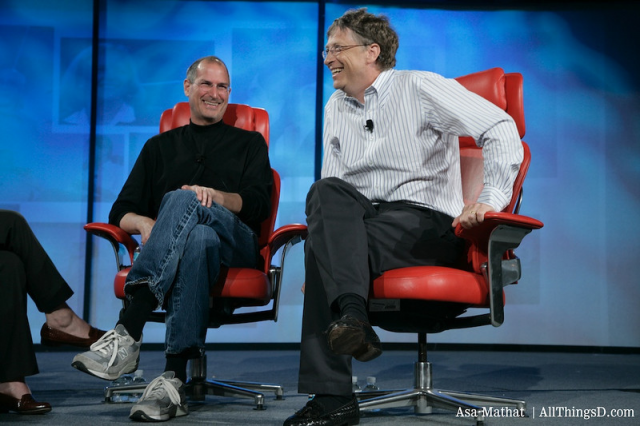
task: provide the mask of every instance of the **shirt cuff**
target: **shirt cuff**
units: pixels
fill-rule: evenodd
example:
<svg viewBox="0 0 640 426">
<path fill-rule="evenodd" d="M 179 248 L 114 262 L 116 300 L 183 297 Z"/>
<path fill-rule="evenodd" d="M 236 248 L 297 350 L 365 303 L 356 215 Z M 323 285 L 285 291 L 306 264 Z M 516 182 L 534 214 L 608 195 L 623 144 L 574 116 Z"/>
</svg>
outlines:
<svg viewBox="0 0 640 426">
<path fill-rule="evenodd" d="M 487 204 L 493 207 L 495 211 L 502 211 L 509 203 L 510 199 L 501 191 L 497 188 L 485 185 L 481 193 L 478 198 L 477 202 L 480 203 Z"/>
</svg>

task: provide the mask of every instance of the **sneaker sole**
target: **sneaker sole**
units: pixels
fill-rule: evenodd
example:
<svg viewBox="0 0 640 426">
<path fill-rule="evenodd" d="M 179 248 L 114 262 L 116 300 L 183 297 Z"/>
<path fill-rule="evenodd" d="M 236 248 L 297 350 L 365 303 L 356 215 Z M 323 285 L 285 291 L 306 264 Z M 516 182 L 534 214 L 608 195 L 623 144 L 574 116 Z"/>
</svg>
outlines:
<svg viewBox="0 0 640 426">
<path fill-rule="evenodd" d="M 125 365 L 122 371 L 118 373 L 110 373 L 93 370 L 88 368 L 80 361 L 75 361 L 70 365 L 78 370 L 93 376 L 106 380 L 114 380 L 118 378 L 124 374 L 129 374 L 134 372 L 138 369 L 139 359 L 136 359 L 135 363 Z"/>
<path fill-rule="evenodd" d="M 157 422 L 162 421 L 166 421 L 174 417 L 178 417 L 185 416 L 189 414 L 188 407 L 185 405 L 175 407 L 175 411 L 172 413 L 171 411 L 167 413 L 159 415 L 152 415 L 144 411 L 144 409 L 140 409 L 136 410 L 129 415 L 130 419 L 140 421 L 153 421 Z"/>
<path fill-rule="evenodd" d="M 153 421 L 157 422 L 170 420 L 169 419 L 173 417 L 168 413 L 163 415 L 157 416 L 150 416 L 142 410 L 138 410 L 130 414 L 130 419 L 138 421 Z"/>
</svg>

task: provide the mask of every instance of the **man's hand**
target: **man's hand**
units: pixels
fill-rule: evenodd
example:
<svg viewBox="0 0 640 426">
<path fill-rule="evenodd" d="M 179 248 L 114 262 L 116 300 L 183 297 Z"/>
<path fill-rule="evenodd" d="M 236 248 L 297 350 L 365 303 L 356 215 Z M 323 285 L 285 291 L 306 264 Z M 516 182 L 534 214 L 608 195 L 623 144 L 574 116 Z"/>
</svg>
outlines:
<svg viewBox="0 0 640 426">
<path fill-rule="evenodd" d="M 145 244 L 149 238 L 153 227 L 155 224 L 155 220 L 145 216 L 138 215 L 134 213 L 128 213 L 123 216 L 120 222 L 120 228 L 131 234 L 141 234 L 141 243 Z"/>
<path fill-rule="evenodd" d="M 139 226 L 141 238 L 141 242 L 143 245 L 146 244 L 147 240 L 148 240 L 151 233 L 152 229 L 155 224 L 155 220 L 149 218 L 143 217 L 138 226 Z"/>
<path fill-rule="evenodd" d="M 221 191 L 210 188 L 197 185 L 184 185 L 180 188 L 183 190 L 190 190 L 195 192 L 198 200 L 201 202 L 202 206 L 211 207 L 214 202 L 226 208 L 230 211 L 237 214 L 241 211 L 243 203 L 242 198 L 239 194 Z"/>
<path fill-rule="evenodd" d="M 202 206 L 211 207 L 214 201 L 219 204 L 223 206 L 224 198 L 222 193 L 211 188 L 199 186 L 200 185 L 183 185 L 180 189 L 186 190 L 190 190 L 196 193 L 197 199 L 201 202 Z"/>
<path fill-rule="evenodd" d="M 456 227 L 459 223 L 463 228 L 467 229 L 471 228 L 483 222 L 484 220 L 484 216 L 486 212 L 494 211 L 493 207 L 487 204 L 479 203 L 475 203 L 473 204 L 465 205 L 462 212 L 459 216 L 455 218 L 452 224 L 452 227 Z"/>
</svg>

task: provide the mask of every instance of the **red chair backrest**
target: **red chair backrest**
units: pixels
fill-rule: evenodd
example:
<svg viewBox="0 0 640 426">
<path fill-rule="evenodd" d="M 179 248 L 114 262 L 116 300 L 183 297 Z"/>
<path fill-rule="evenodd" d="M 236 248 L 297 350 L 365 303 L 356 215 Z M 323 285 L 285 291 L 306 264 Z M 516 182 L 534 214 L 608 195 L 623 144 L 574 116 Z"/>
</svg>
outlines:
<svg viewBox="0 0 640 426">
<path fill-rule="evenodd" d="M 514 119 L 521 138 L 525 135 L 525 125 L 523 101 L 523 76 L 518 73 L 511 73 L 505 74 L 501 68 L 493 68 L 488 70 L 482 71 L 456 78 L 459 83 L 469 90 L 485 98 L 507 112 Z M 463 191 L 463 196 L 465 203 L 475 202 L 483 188 L 484 180 L 482 150 L 476 146 L 475 141 L 469 137 L 460 137 L 460 145 L 461 167 Z M 530 153 L 528 145 L 523 141 L 524 157 L 517 177 L 514 183 L 512 199 L 510 203 L 503 211 L 512 213 L 515 207 L 530 163 Z"/>
<path fill-rule="evenodd" d="M 267 111 L 261 108 L 256 108 L 243 104 L 237 104 L 229 103 L 222 119 L 226 124 L 246 130 L 260 132 L 269 147 L 269 117 Z M 276 171 L 272 169 L 274 182 L 271 195 L 271 214 L 261 225 L 261 231 L 259 239 L 259 244 L 260 248 L 266 246 L 269 239 L 274 230 L 277 213 L 279 205 L 279 197 L 281 184 L 279 175 Z M 179 102 L 173 108 L 165 110 L 162 114 L 160 120 L 160 133 L 189 124 L 190 120 L 190 108 L 188 102 Z"/>
<path fill-rule="evenodd" d="M 229 103 L 222 120 L 227 124 L 246 130 L 257 131 L 262 134 L 268 146 L 269 144 L 269 117 L 267 111 L 261 108 L 256 108 L 243 104 L 237 104 Z M 161 115 L 159 128 L 160 133 L 189 124 L 190 116 L 190 108 L 188 102 L 179 102 L 173 108 L 165 110 Z"/>
</svg>

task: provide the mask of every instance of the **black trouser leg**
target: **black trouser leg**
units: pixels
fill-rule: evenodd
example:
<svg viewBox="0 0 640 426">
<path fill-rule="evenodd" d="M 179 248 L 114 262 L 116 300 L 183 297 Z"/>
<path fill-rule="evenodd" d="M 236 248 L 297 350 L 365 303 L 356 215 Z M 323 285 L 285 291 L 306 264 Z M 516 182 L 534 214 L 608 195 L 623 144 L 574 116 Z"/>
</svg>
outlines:
<svg viewBox="0 0 640 426">
<path fill-rule="evenodd" d="M 307 199 L 307 220 L 309 228 L 309 235 L 305 245 L 305 297 L 302 329 L 299 389 L 301 393 L 345 395 L 351 393 L 351 357 L 335 355 L 329 350 L 324 333 L 330 323 L 339 316 L 333 303 L 341 294 L 352 293 L 367 298 L 371 280 L 377 278 L 384 271 L 401 267 L 434 264 L 449 265 L 455 263 L 465 244 L 454 235 L 451 226 L 453 218 L 435 211 L 402 203 L 383 203 L 374 205 L 350 185 L 336 178 L 327 178 L 317 182 L 312 186 Z"/>
<path fill-rule="evenodd" d="M 19 213 L 7 210 L 0 210 L 0 249 L 15 253 L 23 263 L 25 269 L 27 292 L 41 312 L 52 312 L 73 295 L 73 291 L 63 278 L 35 236 L 26 220 Z"/>
<path fill-rule="evenodd" d="M 0 209 L 0 325 L 0 382 L 20 380 L 26 376 L 37 374 L 38 370 L 27 314 L 27 293 L 41 312 L 51 312 L 71 297 L 73 291 L 64 280 L 35 236 L 23 216 L 16 212 Z"/>
<path fill-rule="evenodd" d="M 299 393 L 306 393 L 341 395 L 351 395 L 351 357 L 346 355 L 336 355 L 329 348 L 326 335 L 324 333 L 330 323 L 339 318 L 339 313 L 331 308 L 327 300 L 327 295 L 320 279 L 320 275 L 314 253 L 307 247 L 305 254 L 306 275 L 301 344 L 301 353 L 299 377 Z"/>
<path fill-rule="evenodd" d="M 0 251 L 0 325 L 0 382 L 18 381 L 28 376 L 39 373 L 27 314 L 27 299 L 25 267 L 17 255 L 8 251 Z"/>
</svg>

